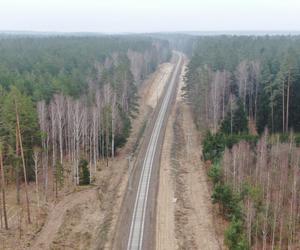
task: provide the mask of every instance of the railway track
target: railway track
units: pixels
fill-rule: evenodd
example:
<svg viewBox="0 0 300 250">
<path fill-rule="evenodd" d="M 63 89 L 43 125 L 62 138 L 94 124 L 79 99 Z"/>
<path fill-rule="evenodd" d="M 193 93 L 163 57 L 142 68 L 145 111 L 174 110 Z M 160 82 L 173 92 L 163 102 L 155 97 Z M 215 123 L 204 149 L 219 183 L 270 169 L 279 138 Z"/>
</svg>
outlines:
<svg viewBox="0 0 300 250">
<path fill-rule="evenodd" d="M 154 166 L 155 156 L 160 148 L 158 147 L 158 143 L 161 135 L 163 137 L 162 129 L 167 117 L 168 113 L 168 108 L 172 100 L 174 88 L 176 88 L 178 78 L 178 74 L 180 71 L 182 63 L 182 56 L 180 53 L 176 53 L 178 57 L 176 65 L 172 73 L 172 75 L 164 97 L 152 131 L 151 135 L 143 162 L 142 168 L 138 184 L 137 189 L 134 206 L 130 226 L 130 230 L 127 243 L 127 250 L 138 250 L 145 249 L 144 245 L 145 231 L 145 223 L 147 215 L 149 189 L 151 184 L 151 179 Z"/>
</svg>

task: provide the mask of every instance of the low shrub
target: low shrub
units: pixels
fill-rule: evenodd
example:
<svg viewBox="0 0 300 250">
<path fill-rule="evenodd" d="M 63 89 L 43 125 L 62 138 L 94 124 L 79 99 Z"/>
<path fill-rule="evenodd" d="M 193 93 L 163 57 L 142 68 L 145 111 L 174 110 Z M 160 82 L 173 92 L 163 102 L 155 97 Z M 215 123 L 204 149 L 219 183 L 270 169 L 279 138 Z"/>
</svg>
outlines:
<svg viewBox="0 0 300 250">
<path fill-rule="evenodd" d="M 79 185 L 86 185 L 90 184 L 90 173 L 88 167 L 88 161 L 84 159 L 81 159 L 79 165 Z"/>
<path fill-rule="evenodd" d="M 235 218 L 233 218 L 228 228 L 225 232 L 225 243 L 228 247 L 231 250 L 246 250 L 250 249 L 249 246 L 247 239 L 244 233 L 244 228 L 243 224 L 244 224 L 242 220 Z"/>
<path fill-rule="evenodd" d="M 251 144 L 256 145 L 257 142 L 259 138 L 260 137 L 248 134 L 232 134 L 226 135 L 222 133 L 218 132 L 220 133 L 213 134 L 209 131 L 208 131 L 205 136 L 203 142 L 203 151 L 202 149 L 203 156 L 205 161 L 210 160 L 213 162 L 219 161 L 222 156 L 224 151 L 226 147 L 230 149 L 236 144 L 241 141 L 243 140 L 248 142 Z"/>
</svg>

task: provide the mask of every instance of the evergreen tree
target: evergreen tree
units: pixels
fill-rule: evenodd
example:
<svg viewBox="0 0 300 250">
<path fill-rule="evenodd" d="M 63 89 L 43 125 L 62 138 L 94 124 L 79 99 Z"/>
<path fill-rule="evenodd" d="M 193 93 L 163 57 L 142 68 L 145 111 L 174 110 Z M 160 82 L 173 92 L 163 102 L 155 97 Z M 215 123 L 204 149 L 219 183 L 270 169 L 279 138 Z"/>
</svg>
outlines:
<svg viewBox="0 0 300 250">
<path fill-rule="evenodd" d="M 84 159 L 81 159 L 79 165 L 79 184 L 82 185 L 86 185 L 90 184 L 90 173 L 88 167 L 88 161 Z"/>
<path fill-rule="evenodd" d="M 20 125 L 20 131 L 22 138 L 23 145 L 25 158 L 26 162 L 32 163 L 32 152 L 33 146 L 39 144 L 39 137 L 40 135 L 38 127 L 37 117 L 37 113 L 33 103 L 29 97 L 22 94 L 17 88 L 13 86 L 6 96 L 4 96 L 2 109 L 1 110 L 1 115 L 3 124 L 2 129 L 2 136 L 7 144 L 11 149 L 15 149 L 17 135 L 16 134 L 16 112 L 18 112 L 19 119 Z M 34 179 L 34 173 L 33 168 L 27 169 L 29 179 Z M 30 163 L 29 166 L 33 166 Z"/>
<path fill-rule="evenodd" d="M 220 129 L 220 131 L 226 134 L 233 134 L 231 133 L 237 134 L 244 133 L 248 133 L 248 119 L 243 105 L 241 101 L 240 100 L 237 102 L 237 106 L 233 113 L 233 114 L 231 118 L 231 113 L 228 113 L 226 117 L 222 123 Z"/>
</svg>

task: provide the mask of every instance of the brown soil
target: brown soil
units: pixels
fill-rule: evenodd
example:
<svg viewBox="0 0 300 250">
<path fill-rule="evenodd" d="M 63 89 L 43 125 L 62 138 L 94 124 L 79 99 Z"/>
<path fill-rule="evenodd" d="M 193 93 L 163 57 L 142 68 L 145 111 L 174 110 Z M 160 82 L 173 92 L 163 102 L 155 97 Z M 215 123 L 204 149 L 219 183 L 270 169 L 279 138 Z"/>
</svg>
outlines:
<svg viewBox="0 0 300 250">
<path fill-rule="evenodd" d="M 0 229 L 0 250 L 5 249 L 25 249 L 29 247 L 31 243 L 34 239 L 36 234 L 40 231 L 45 222 L 48 209 L 48 204 L 46 204 L 44 200 L 41 199 L 40 204 L 40 208 L 38 209 L 36 198 L 35 187 L 34 183 L 30 183 L 28 187 L 28 191 L 30 199 L 30 208 L 32 224 L 27 224 L 27 216 L 25 202 L 25 194 L 21 191 L 24 190 L 23 184 L 21 187 L 20 200 L 20 205 L 17 204 L 16 197 L 16 189 L 15 185 L 9 184 L 6 191 L 6 205 L 8 218 L 8 222 L 9 230 Z"/>
<path fill-rule="evenodd" d="M 74 245 L 68 240 L 68 236 L 73 233 L 71 232 L 79 231 L 78 236 L 79 238 L 86 233 L 83 229 L 87 228 L 82 227 L 78 230 L 77 229 L 79 223 L 81 218 L 85 216 L 82 215 L 92 206 L 96 205 L 100 202 L 97 198 L 97 189 L 89 189 L 83 191 L 77 192 L 69 195 L 55 205 L 51 210 L 52 211 L 49 215 L 46 222 L 37 239 L 31 249 L 48 249 L 51 245 L 51 249 L 59 249 L 59 246 L 64 246 L 70 248 L 81 249 Z M 100 216 L 96 213 L 91 220 L 84 221 L 88 226 L 90 222 L 100 222 Z M 99 206 L 95 209 L 99 214 Z M 62 242 L 63 239 L 66 242 Z M 61 241 L 61 236 L 63 238 Z"/>
<path fill-rule="evenodd" d="M 162 93 L 171 73 L 173 68 L 173 64 L 169 63 L 165 63 L 161 65 L 160 65 L 156 73 L 156 74 L 153 75 L 153 79 L 150 80 L 155 82 L 155 84 L 150 84 L 148 89 L 143 98 L 146 97 L 146 104 L 152 107 L 154 109 Z"/>
<path fill-rule="evenodd" d="M 189 106 L 185 104 L 182 98 L 181 88 L 183 84 L 182 78 L 177 96 L 176 103 L 169 119 L 166 131 L 162 154 L 159 185 L 157 215 L 157 226 L 156 249 L 161 250 L 188 249 L 188 250 L 197 249 L 206 250 L 224 249 L 222 231 L 215 222 L 218 218 L 214 211 L 210 198 L 211 194 L 205 168 L 201 161 L 201 140 L 199 132 L 195 128 Z"/>
</svg>

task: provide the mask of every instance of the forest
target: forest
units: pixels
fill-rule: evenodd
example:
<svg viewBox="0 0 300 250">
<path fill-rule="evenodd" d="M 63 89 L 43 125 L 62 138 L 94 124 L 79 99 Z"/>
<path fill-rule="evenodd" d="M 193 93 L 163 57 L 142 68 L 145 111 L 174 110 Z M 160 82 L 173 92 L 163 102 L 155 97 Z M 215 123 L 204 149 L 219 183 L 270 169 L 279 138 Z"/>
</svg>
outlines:
<svg viewBox="0 0 300 250">
<path fill-rule="evenodd" d="M 144 79 L 155 70 L 159 64 L 168 60 L 171 54 L 168 42 L 157 39 L 133 36 L 58 36 L 2 35 L 0 39 L 0 158 L 1 180 L 1 227 L 9 228 L 7 217 L 7 207 L 5 202 L 6 186 L 15 185 L 16 201 L 18 205 L 24 200 L 19 197 L 25 196 L 26 204 L 22 204 L 26 209 L 27 224 L 32 222 L 31 206 L 28 188 L 30 182 L 35 183 L 36 188 L 37 202 L 46 201 L 50 197 L 57 197 L 59 190 L 66 185 L 74 186 L 93 183 L 99 160 L 103 160 L 114 157 L 117 153 L 117 149 L 124 145 L 130 133 L 131 127 L 131 122 L 138 110 L 137 99 L 137 89 Z"/>
<path fill-rule="evenodd" d="M 141 36 L 128 35 L 118 36 L 0 35 L 0 169 L 1 203 L 0 216 L 1 228 L 9 228 L 7 212 L 10 208 L 6 203 L 7 189 L 13 190 L 16 204 L 24 209 L 27 224 L 31 224 L 37 217 L 32 214 L 33 199 L 38 207 L 47 204 L 47 200 L 57 199 L 63 190 L 94 183 L 100 162 L 105 165 L 117 155 L 119 150 L 126 142 L 131 132 L 131 123 L 139 111 L 138 102 L 138 89 L 149 74 L 155 71 L 158 65 L 169 60 L 171 56 L 171 49 L 181 50 L 190 58 L 185 75 L 184 96 L 191 108 L 195 124 L 202 134 L 202 155 L 212 187 L 212 200 L 222 217 L 226 220 L 225 243 L 230 250 L 264 249 L 297 249 L 300 243 L 300 103 L 300 36 L 196 36 L 180 34 L 153 34 Z M 29 192 L 30 185 L 35 187 L 33 192 Z"/>
<path fill-rule="evenodd" d="M 192 55 L 186 74 L 185 94 L 192 108 L 195 122 L 197 126 L 203 133 L 203 157 L 209 169 L 208 174 L 213 184 L 212 201 L 218 205 L 220 212 L 229 223 L 225 233 L 225 242 L 229 249 L 298 249 L 300 236 L 300 203 L 299 199 L 300 185 L 300 81 L 300 36 L 212 36 L 210 37 L 200 37 L 194 41 Z"/>
</svg>

